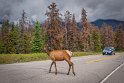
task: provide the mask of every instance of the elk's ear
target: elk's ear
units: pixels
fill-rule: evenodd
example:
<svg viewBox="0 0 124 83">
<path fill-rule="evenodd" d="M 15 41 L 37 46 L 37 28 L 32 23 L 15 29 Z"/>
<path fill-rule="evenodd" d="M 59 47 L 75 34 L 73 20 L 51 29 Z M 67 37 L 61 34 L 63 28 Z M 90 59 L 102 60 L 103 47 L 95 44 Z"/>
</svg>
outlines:
<svg viewBox="0 0 124 83">
<path fill-rule="evenodd" d="M 48 47 L 48 50 L 51 51 L 52 50 L 51 47 Z"/>
</svg>

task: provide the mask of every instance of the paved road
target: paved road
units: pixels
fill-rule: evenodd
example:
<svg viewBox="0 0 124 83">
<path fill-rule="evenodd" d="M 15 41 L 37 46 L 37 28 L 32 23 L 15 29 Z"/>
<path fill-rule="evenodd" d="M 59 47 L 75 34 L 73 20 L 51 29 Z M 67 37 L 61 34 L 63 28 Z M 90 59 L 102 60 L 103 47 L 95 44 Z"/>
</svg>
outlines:
<svg viewBox="0 0 124 83">
<path fill-rule="evenodd" d="M 48 73 L 49 67 L 51 63 L 51 61 L 49 60 L 45 61 L 41 61 L 22 63 L 8 64 L 4 65 L 0 65 L 0 83 L 99 83 L 103 80 L 112 72 L 123 63 L 124 63 L 124 53 L 119 53 L 113 56 L 94 55 L 89 56 L 77 57 L 72 58 L 73 63 L 74 61 L 76 76 L 73 75 L 71 71 L 70 74 L 71 75 L 66 75 L 66 74 L 68 70 L 68 65 L 65 61 L 57 62 L 58 73 L 56 76 L 54 73 L 55 70 L 53 65 L 52 72 L 53 73 Z M 103 82 L 102 83 L 114 83 L 115 81 L 113 82 L 113 79 L 117 79 L 120 78 L 120 80 L 116 80 L 116 83 L 124 83 L 124 79 L 120 76 L 123 76 L 124 78 L 124 66 L 121 66 L 120 68 L 111 75 L 110 74 L 110 79 L 109 77 Z"/>
<path fill-rule="evenodd" d="M 100 82 L 103 83 L 124 83 L 124 63 L 122 64 L 111 73 L 102 81 Z"/>
</svg>

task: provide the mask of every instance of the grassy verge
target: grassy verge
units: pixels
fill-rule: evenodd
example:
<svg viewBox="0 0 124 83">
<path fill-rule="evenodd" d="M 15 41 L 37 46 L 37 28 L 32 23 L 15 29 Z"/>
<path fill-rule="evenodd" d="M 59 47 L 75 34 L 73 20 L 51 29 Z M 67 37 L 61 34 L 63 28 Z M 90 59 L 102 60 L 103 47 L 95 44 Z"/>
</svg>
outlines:
<svg viewBox="0 0 124 83">
<path fill-rule="evenodd" d="M 101 54 L 101 52 L 73 52 L 73 57 L 84 56 L 90 55 L 94 55 Z"/>
<path fill-rule="evenodd" d="M 0 54 L 0 64 L 6 64 L 15 63 L 24 62 L 35 61 L 48 60 L 49 58 L 46 53 L 34 53 L 30 54 Z M 89 55 L 100 54 L 100 52 L 73 52 L 73 57 L 84 56 Z"/>
</svg>

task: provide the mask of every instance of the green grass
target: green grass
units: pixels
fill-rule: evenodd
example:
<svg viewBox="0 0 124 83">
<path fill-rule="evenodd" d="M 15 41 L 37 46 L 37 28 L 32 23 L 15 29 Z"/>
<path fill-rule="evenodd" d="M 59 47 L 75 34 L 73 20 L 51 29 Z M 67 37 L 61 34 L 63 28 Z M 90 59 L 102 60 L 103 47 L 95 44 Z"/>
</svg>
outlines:
<svg viewBox="0 0 124 83">
<path fill-rule="evenodd" d="M 92 55 L 101 54 L 101 52 L 73 52 L 73 57 L 83 56 Z"/>
<path fill-rule="evenodd" d="M 0 54 L 0 64 L 4 64 L 13 63 L 25 62 L 34 61 L 47 60 L 48 59 L 48 55 L 47 57 L 46 53 L 35 53 L 31 54 Z"/>
<path fill-rule="evenodd" d="M 33 53 L 31 54 L 0 54 L 0 64 L 6 64 L 15 63 L 26 62 L 35 61 L 48 60 L 49 58 L 47 54 L 45 53 Z M 73 52 L 73 57 L 84 56 L 89 55 L 100 54 L 100 52 Z"/>
</svg>

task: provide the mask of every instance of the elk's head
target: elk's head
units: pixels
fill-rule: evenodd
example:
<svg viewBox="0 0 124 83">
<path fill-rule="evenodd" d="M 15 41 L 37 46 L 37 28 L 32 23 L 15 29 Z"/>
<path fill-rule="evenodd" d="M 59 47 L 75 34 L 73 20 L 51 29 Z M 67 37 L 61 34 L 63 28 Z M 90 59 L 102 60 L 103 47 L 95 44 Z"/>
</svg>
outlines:
<svg viewBox="0 0 124 83">
<path fill-rule="evenodd" d="M 47 52 L 52 50 L 50 46 L 48 46 L 48 44 L 44 46 L 44 51 L 46 51 Z"/>
</svg>

